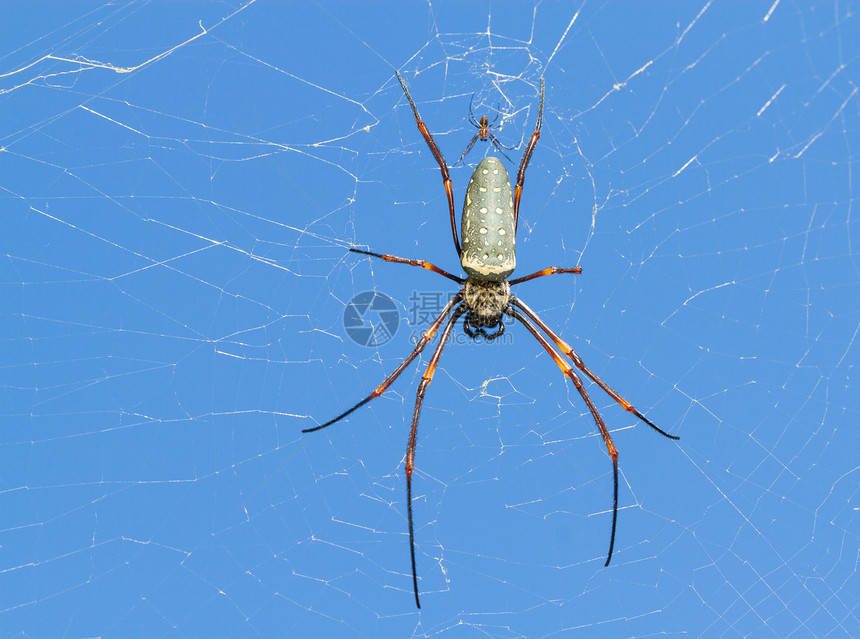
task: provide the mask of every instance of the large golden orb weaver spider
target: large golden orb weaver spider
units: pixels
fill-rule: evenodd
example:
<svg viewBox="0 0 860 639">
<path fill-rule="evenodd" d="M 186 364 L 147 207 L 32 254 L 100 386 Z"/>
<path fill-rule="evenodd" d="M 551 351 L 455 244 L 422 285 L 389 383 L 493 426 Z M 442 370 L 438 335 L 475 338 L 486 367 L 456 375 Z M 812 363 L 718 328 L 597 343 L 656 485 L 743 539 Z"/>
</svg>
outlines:
<svg viewBox="0 0 860 639">
<path fill-rule="evenodd" d="M 504 333 L 503 315 L 508 315 L 525 327 L 572 382 L 593 416 L 603 438 L 613 465 L 613 511 L 609 549 L 605 565 L 609 566 L 614 547 L 618 509 L 618 454 L 609 431 L 575 370 L 551 345 L 550 341 L 581 371 L 619 404 L 664 437 L 675 440 L 680 439 L 661 430 L 589 369 L 573 349 L 530 308 L 510 292 L 511 286 L 551 274 L 580 273 L 580 267 L 551 267 L 507 281 L 515 267 L 515 240 L 520 202 L 526 169 L 540 136 L 544 98 L 544 81 L 542 77 L 537 124 L 519 165 L 516 184 L 512 192 L 509 176 L 501 160 L 490 156 L 480 162 L 473 173 L 468 186 L 462 215 L 460 238 L 457 234 L 452 184 L 448 167 L 431 134 L 423 121 L 404 81 L 397 70 L 396 75 L 410 104 L 418 127 L 440 168 L 447 199 L 454 246 L 467 277 L 463 278 L 447 272 L 425 260 L 409 259 L 352 248 L 351 252 L 427 269 L 454 281 L 461 287 L 418 341 L 414 349 L 390 375 L 367 397 L 328 422 L 301 431 L 314 432 L 334 424 L 383 393 L 421 352 L 444 323 L 442 334 L 418 387 L 405 461 L 407 484 L 408 523 L 415 606 L 420 607 L 414 543 L 411 478 L 413 472 L 418 422 L 425 393 L 435 374 L 443 349 L 456 322 L 462 317 L 464 331 L 471 338 L 495 339 Z"/>
</svg>

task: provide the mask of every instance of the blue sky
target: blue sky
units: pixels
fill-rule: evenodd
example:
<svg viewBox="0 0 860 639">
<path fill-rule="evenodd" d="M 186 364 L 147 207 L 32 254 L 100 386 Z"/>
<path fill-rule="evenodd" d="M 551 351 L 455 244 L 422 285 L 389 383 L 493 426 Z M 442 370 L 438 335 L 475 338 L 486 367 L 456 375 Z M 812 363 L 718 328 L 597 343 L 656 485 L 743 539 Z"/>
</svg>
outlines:
<svg viewBox="0 0 860 639">
<path fill-rule="evenodd" d="M 9 3 L 0 8 L 5 31 L 0 76 L 2 439 L 0 443 L 0 633 L 4 636 L 321 636 L 858 637 L 858 394 L 854 388 L 860 318 L 856 210 L 860 134 L 858 6 L 851 2 L 767 2 L 384 3 Z M 581 266 L 582 275 L 556 275 L 520 285 L 516 292 L 574 347 L 591 369 L 679 442 L 657 436 L 598 389 L 587 386 L 620 451 L 619 528 L 611 566 L 604 568 L 611 520 L 612 466 L 585 404 L 537 343 L 516 325 L 496 344 L 470 342 L 458 327 L 428 391 L 419 428 L 413 503 L 422 610 L 412 600 L 403 463 L 414 398 L 430 349 L 383 396 L 327 430 L 302 435 L 366 396 L 407 355 L 426 322 L 415 319 L 457 288 L 433 273 L 348 253 L 351 246 L 427 260 L 458 274 L 441 179 L 393 72 L 399 69 L 447 161 L 456 161 L 475 132 L 467 118 L 471 98 L 476 116 L 500 114 L 495 132 L 516 164 L 534 127 L 541 76 L 547 82 L 542 136 L 527 172 L 517 239 L 518 276 L 549 266 Z M 344 309 L 361 294 L 392 299 L 398 316 L 365 313 L 370 328 L 387 319 L 394 336 L 371 346 L 356 343 L 344 326 Z M 481 141 L 452 173 L 458 216 L 472 167 L 494 149 Z"/>
</svg>

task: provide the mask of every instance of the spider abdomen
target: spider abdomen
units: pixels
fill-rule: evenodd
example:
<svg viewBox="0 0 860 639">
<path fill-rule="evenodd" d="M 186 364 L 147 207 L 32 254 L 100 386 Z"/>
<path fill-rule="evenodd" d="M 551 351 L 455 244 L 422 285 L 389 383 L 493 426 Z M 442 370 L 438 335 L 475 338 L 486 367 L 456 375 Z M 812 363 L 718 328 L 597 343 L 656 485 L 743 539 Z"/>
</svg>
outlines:
<svg viewBox="0 0 860 639">
<path fill-rule="evenodd" d="M 499 281 L 506 279 L 515 269 L 515 220 L 511 186 L 508 174 L 501 160 L 494 157 L 487 157 L 479 163 L 472 175 L 467 190 L 461 222 L 462 253 L 461 260 L 462 267 L 469 276 L 484 280 Z"/>
</svg>

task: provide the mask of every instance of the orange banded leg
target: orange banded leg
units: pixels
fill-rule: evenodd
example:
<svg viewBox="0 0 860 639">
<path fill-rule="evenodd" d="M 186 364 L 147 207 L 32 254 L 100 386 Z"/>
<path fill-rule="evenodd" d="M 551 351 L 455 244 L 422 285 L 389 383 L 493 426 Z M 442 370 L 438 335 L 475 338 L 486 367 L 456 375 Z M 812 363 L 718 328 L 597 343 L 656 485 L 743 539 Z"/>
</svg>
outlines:
<svg viewBox="0 0 860 639">
<path fill-rule="evenodd" d="M 508 285 L 513 285 L 517 284 L 541 277 L 553 274 L 558 274 L 571 273 L 578 274 L 582 272 L 581 267 L 572 267 L 568 268 L 558 267 L 550 267 L 523 277 L 508 280 Z"/>
<path fill-rule="evenodd" d="M 523 189 L 525 173 L 533 151 L 540 137 L 542 122 L 542 116 L 544 100 L 544 78 L 541 76 L 541 89 L 539 111 L 535 130 L 525 151 L 520 164 L 517 176 L 517 180 L 514 192 L 514 216 L 515 222 L 514 226 L 515 232 L 517 227 L 519 206 Z"/>
<path fill-rule="evenodd" d="M 510 303 L 519 309 L 549 336 L 558 348 L 573 361 L 574 365 L 583 372 L 594 382 L 627 411 L 633 414 L 663 436 L 675 440 L 680 440 L 678 436 L 671 435 L 659 428 L 637 410 L 625 399 L 591 371 L 569 344 L 568 344 L 559 336 L 531 309 L 523 302 L 517 298 L 511 298 Z"/>
<path fill-rule="evenodd" d="M 613 465 L 614 490 L 613 495 L 613 510 L 611 534 L 611 539 L 605 567 L 609 565 L 613 553 L 617 521 L 618 499 L 618 453 L 610 434 L 604 422 L 587 392 L 580 378 L 573 369 L 552 347 L 544 336 L 530 323 L 526 317 L 510 305 L 506 312 L 524 325 L 527 329 L 547 351 L 561 370 L 573 383 L 589 409 L 602 435 Z"/>
<path fill-rule="evenodd" d="M 366 255 L 383 259 L 389 262 L 408 264 L 413 266 L 417 266 L 434 272 L 462 285 L 465 281 L 464 279 L 454 275 L 424 260 L 411 259 L 403 258 L 387 254 L 382 254 L 353 248 L 349 248 L 350 252 Z"/>
<path fill-rule="evenodd" d="M 450 220 L 453 238 L 458 257 L 462 254 L 456 227 L 455 213 L 452 184 L 449 173 L 448 167 L 434 139 L 424 123 L 421 119 L 416 106 L 406 85 L 398 71 L 395 70 L 396 75 L 411 106 L 418 127 L 435 158 L 440 168 L 448 202 Z"/>
<path fill-rule="evenodd" d="M 415 406 L 408 443 L 405 466 L 407 481 L 408 520 L 414 594 L 417 607 L 420 609 L 420 603 L 418 591 L 413 525 L 412 502 L 411 479 L 414 468 L 414 459 L 417 435 L 417 427 L 423 401 L 426 390 L 433 378 L 441 355 L 450 333 L 457 320 L 467 311 L 466 307 L 462 306 L 456 309 L 446 325 L 439 342 L 418 387 Z"/>
<path fill-rule="evenodd" d="M 317 431 L 322 429 L 339 421 L 373 399 L 380 396 L 397 378 L 424 348 L 431 339 L 453 307 L 461 301 L 462 297 L 459 292 L 448 302 L 440 314 L 433 323 L 424 333 L 414 349 L 392 374 L 387 377 L 371 394 L 341 414 L 327 422 L 318 426 L 301 430 L 305 433 Z"/>
</svg>

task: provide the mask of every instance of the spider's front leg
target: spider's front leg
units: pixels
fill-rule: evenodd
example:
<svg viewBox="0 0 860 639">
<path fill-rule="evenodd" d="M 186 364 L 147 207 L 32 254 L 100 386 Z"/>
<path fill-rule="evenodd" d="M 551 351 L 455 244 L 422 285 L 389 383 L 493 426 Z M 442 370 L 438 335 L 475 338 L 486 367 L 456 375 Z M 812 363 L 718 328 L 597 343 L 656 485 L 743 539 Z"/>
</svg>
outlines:
<svg viewBox="0 0 860 639">
<path fill-rule="evenodd" d="M 567 343 L 544 322 L 537 314 L 522 301 L 511 296 L 510 303 L 521 311 L 553 340 L 557 347 L 568 357 L 573 361 L 574 365 L 584 373 L 620 405 L 627 411 L 630 412 L 657 432 L 670 439 L 679 440 L 678 436 L 671 435 L 661 429 L 643 415 L 618 393 L 590 370 L 571 346 Z"/>
<path fill-rule="evenodd" d="M 446 325 L 439 342 L 418 387 L 414 411 L 408 444 L 405 467 L 407 483 L 408 523 L 413 580 L 413 584 L 416 606 L 421 609 L 418 590 L 414 541 L 411 480 L 414 467 L 414 461 L 417 433 L 417 427 L 424 396 L 427 388 L 432 380 L 444 347 L 455 323 L 467 309 L 463 306 L 459 306 L 454 312 Z"/>
<path fill-rule="evenodd" d="M 562 371 L 573 383 L 592 415 L 602 435 L 613 465 L 614 490 L 613 495 L 613 512 L 610 544 L 605 566 L 609 565 L 614 548 L 617 521 L 618 499 L 618 453 L 608 429 L 587 392 L 580 378 L 572 368 L 552 347 L 544 336 L 516 309 L 521 307 L 512 298 L 511 305 L 507 307 L 506 312 L 525 327 L 549 354 Z"/>
<path fill-rule="evenodd" d="M 307 433 L 317 431 L 327 427 L 339 421 L 370 401 L 382 395 L 387 388 L 391 385 L 423 349 L 432 338 L 450 312 L 462 299 L 462 293 L 457 293 L 446 305 L 431 325 L 424 333 L 412 352 L 401 363 L 372 393 L 344 412 L 327 422 L 320 425 L 302 430 L 303 433 Z"/>
</svg>

